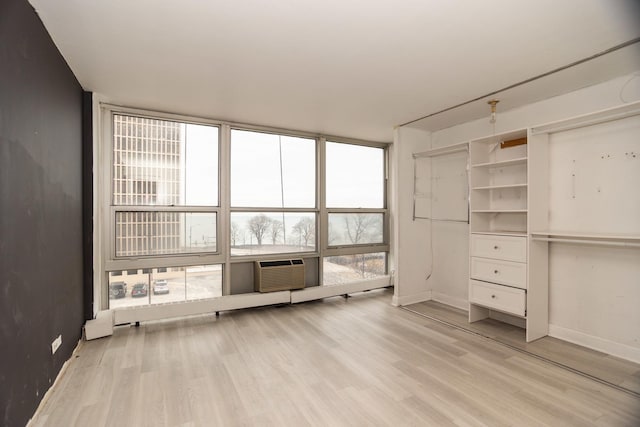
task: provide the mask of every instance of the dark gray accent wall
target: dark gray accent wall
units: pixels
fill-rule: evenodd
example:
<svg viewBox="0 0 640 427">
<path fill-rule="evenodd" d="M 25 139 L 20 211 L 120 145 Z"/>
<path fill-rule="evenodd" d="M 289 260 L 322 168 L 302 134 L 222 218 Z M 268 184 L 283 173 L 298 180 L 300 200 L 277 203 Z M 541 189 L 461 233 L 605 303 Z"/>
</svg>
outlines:
<svg viewBox="0 0 640 427">
<path fill-rule="evenodd" d="M 83 322 L 82 153 L 82 89 L 33 9 L 26 0 L 1 0 L 0 5 L 0 426 L 20 426 L 26 424 L 80 339 Z M 51 343 L 58 335 L 62 335 L 62 346 L 52 355 Z"/>
</svg>

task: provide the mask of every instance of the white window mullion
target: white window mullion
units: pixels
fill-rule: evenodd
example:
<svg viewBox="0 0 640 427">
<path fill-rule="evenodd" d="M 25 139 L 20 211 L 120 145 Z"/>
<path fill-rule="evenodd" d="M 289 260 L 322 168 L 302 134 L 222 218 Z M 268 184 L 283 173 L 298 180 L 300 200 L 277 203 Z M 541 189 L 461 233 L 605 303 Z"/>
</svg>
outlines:
<svg viewBox="0 0 640 427">
<path fill-rule="evenodd" d="M 318 226 L 316 230 L 316 245 L 320 255 L 318 262 L 319 276 L 318 281 L 321 286 L 323 282 L 324 272 L 324 265 L 323 261 L 324 257 L 325 249 L 328 243 L 328 220 L 326 204 L 326 158 L 325 153 L 326 139 L 322 137 L 318 139 L 317 157 L 318 157 L 317 187 L 317 205 L 319 208 Z"/>
</svg>

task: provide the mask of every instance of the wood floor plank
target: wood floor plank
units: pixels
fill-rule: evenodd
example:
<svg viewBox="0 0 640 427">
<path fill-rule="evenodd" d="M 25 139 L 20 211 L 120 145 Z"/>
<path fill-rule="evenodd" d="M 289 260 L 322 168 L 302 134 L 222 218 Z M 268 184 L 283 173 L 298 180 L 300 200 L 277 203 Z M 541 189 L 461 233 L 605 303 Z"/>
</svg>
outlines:
<svg viewBox="0 0 640 427">
<path fill-rule="evenodd" d="M 34 420 L 33 426 L 371 426 L 449 426 L 640 425 L 640 402 L 638 398 L 494 342 L 391 306 L 389 290 L 359 294 L 350 299 L 336 298 L 302 304 L 246 310 L 169 321 L 151 322 L 137 327 L 117 327 L 112 337 L 83 343 Z M 589 360 L 591 356 L 580 353 L 579 357 Z"/>
<path fill-rule="evenodd" d="M 499 341 L 560 363 L 587 374 L 638 393 L 640 392 L 640 364 L 635 363 L 584 347 L 548 336 L 526 344 L 524 329 L 491 319 L 486 319 L 472 324 L 468 323 L 468 316 L 466 311 L 452 307 L 433 301 L 428 301 L 409 305 L 409 309 L 487 336 Z"/>
</svg>

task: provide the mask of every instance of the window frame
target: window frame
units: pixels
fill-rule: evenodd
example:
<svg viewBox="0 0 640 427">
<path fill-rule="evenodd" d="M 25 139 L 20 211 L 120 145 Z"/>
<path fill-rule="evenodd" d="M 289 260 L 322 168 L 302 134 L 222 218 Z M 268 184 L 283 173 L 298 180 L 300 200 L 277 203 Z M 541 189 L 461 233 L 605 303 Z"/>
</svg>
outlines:
<svg viewBox="0 0 640 427">
<path fill-rule="evenodd" d="M 307 134 L 269 128 L 262 128 L 254 126 L 236 125 L 232 125 L 229 129 L 228 149 L 229 153 L 229 186 L 227 190 L 229 191 L 229 229 L 225 231 L 229 236 L 229 255 L 231 263 L 250 262 L 261 260 L 273 260 L 285 258 L 313 258 L 320 257 L 321 248 L 319 239 L 320 217 L 320 179 L 321 181 L 319 139 L 317 135 Z M 285 136 L 311 139 L 315 141 L 315 207 L 294 208 L 262 207 L 257 206 L 247 207 L 237 207 L 231 206 L 231 144 L 232 146 L 231 133 L 234 130 L 254 132 Z M 263 254 L 241 255 L 231 255 L 230 237 L 231 213 L 253 213 L 313 213 L 315 216 L 315 247 L 314 251 L 294 252 Z"/>
<path fill-rule="evenodd" d="M 274 260 L 288 258 L 317 258 L 318 272 L 317 283 L 323 287 L 323 266 L 325 257 L 386 252 L 386 273 L 388 277 L 391 258 L 389 204 L 389 160 L 391 144 L 384 142 L 373 142 L 300 131 L 223 121 L 116 105 L 96 100 L 94 104 L 94 226 L 94 301 L 96 310 L 107 309 L 109 302 L 109 272 L 137 269 L 156 269 L 218 264 L 222 265 L 222 296 L 231 294 L 231 266 L 235 263 L 248 263 L 258 260 Z M 130 115 L 143 118 L 174 121 L 193 124 L 214 126 L 218 128 L 218 206 L 185 206 L 113 205 L 114 167 L 113 114 Z M 313 139 L 315 143 L 315 208 L 231 207 L 231 129 Z M 216 252 L 182 253 L 166 255 L 141 255 L 122 257 L 115 257 L 115 213 L 124 211 L 212 212 L 216 214 Z M 383 208 L 326 208 L 326 141 L 378 148 L 383 150 Z M 230 237 L 232 212 L 294 213 L 299 212 L 315 214 L 315 251 L 231 256 Z M 383 217 L 383 243 L 328 246 L 328 217 L 329 213 L 381 213 Z"/>
<path fill-rule="evenodd" d="M 102 209 L 107 208 L 102 217 L 103 237 L 105 244 L 103 263 L 105 273 L 116 270 L 126 270 L 130 269 L 184 267 L 193 265 L 224 264 L 225 258 L 223 247 L 226 243 L 221 233 L 223 229 L 223 196 L 221 192 L 224 176 L 222 155 L 223 151 L 222 142 L 223 124 L 217 121 L 191 118 L 175 114 L 170 114 L 117 106 L 102 104 L 100 117 L 102 122 L 102 160 L 100 164 L 103 168 L 102 183 L 98 185 L 102 193 Z M 187 205 L 181 206 L 159 205 L 115 205 L 114 192 L 115 181 L 114 170 L 114 119 L 116 115 L 136 117 L 148 119 L 170 121 L 188 124 L 211 126 L 217 128 L 218 136 L 217 148 L 218 152 L 218 206 L 197 206 Z M 216 251 L 152 255 L 148 254 L 117 256 L 116 251 L 116 215 L 121 212 L 167 212 L 190 213 L 216 213 Z"/>
<path fill-rule="evenodd" d="M 388 148 L 387 144 L 379 143 L 357 143 L 341 138 L 334 138 L 330 140 L 326 139 L 323 145 L 324 153 L 324 176 L 326 180 L 326 142 L 335 143 L 356 145 L 382 149 L 383 159 L 383 206 L 380 208 L 344 208 L 326 207 L 326 187 L 324 190 L 323 197 L 324 213 L 323 211 L 324 225 L 322 228 L 324 245 L 323 257 L 372 253 L 381 252 L 389 252 L 390 248 L 389 239 L 389 235 L 390 229 L 389 222 L 388 199 L 387 201 L 389 179 L 388 168 Z M 382 243 L 344 244 L 330 245 L 328 239 L 329 227 L 328 218 L 330 214 L 359 214 L 373 213 L 382 214 L 383 218 Z"/>
</svg>

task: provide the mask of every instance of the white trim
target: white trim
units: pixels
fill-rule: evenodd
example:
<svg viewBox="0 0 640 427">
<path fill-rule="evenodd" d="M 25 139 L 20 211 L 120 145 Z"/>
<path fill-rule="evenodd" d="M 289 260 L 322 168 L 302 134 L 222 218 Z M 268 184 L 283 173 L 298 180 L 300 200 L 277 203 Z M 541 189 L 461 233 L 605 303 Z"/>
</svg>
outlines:
<svg viewBox="0 0 640 427">
<path fill-rule="evenodd" d="M 211 313 L 216 312 L 278 304 L 288 304 L 290 301 L 290 291 L 280 291 L 282 292 L 260 293 L 252 293 L 223 296 L 211 299 L 164 304 L 160 304 L 141 307 L 135 307 L 119 309 L 114 309 L 114 324 L 122 324 L 143 321 L 159 320 L 163 319 Z"/>
<path fill-rule="evenodd" d="M 392 299 L 392 305 L 397 306 L 403 306 L 426 301 L 432 300 L 432 290 L 427 290 L 429 291 L 425 291 L 418 293 L 409 295 L 401 296 L 394 295 Z"/>
<path fill-rule="evenodd" d="M 619 120 L 640 114 L 640 100 L 632 102 L 578 116 L 541 125 L 531 127 L 531 134 L 535 135 L 547 133 L 555 133 L 593 125 L 610 121 Z"/>
<path fill-rule="evenodd" d="M 435 301 L 461 310 L 468 311 L 468 300 L 464 298 L 453 297 L 443 293 L 432 291 L 432 297 L 431 299 Z"/>
<path fill-rule="evenodd" d="M 636 363 L 640 363 L 640 348 L 629 346 L 625 344 L 619 343 L 571 329 L 551 324 L 549 326 L 549 335 L 553 337 L 595 350 Z"/>
<path fill-rule="evenodd" d="M 326 196 L 326 183 L 324 178 L 326 175 L 326 139 L 320 136 L 316 145 L 316 206 L 318 209 L 318 213 L 316 216 L 316 223 L 315 238 L 316 248 L 319 254 L 318 267 L 318 283 L 323 283 L 324 279 L 324 259 L 328 245 L 328 216 L 325 204 Z"/>
<path fill-rule="evenodd" d="M 383 276 L 383 277 L 362 281 L 336 285 L 315 286 L 296 291 L 291 291 L 290 303 L 296 303 L 352 293 L 359 292 L 381 288 L 389 286 L 391 277 L 389 276 Z"/>
<path fill-rule="evenodd" d="M 354 246 L 350 245 L 337 247 L 338 246 L 328 247 L 323 251 L 323 257 L 341 256 L 350 255 L 357 255 L 373 253 L 389 252 L 389 245 L 383 243 L 381 244 L 366 244 Z"/>
<path fill-rule="evenodd" d="M 84 337 L 86 341 L 113 335 L 113 327 L 114 323 L 113 318 L 113 310 L 105 310 L 98 312 L 94 319 L 86 320 L 84 327 Z"/>
<path fill-rule="evenodd" d="M 219 154 L 219 202 L 221 215 L 218 219 L 218 223 L 217 238 L 221 245 L 219 249 L 224 257 L 222 284 L 222 295 L 231 295 L 231 277 L 230 272 L 231 268 L 230 239 L 230 198 L 231 194 L 230 189 L 230 133 L 231 131 L 229 125 L 223 123 L 220 127 Z"/>
<path fill-rule="evenodd" d="M 71 360 L 75 359 L 76 354 L 79 350 L 83 344 L 83 340 L 81 338 L 77 344 L 70 356 L 64 363 L 57 375 L 53 383 L 49 387 L 45 393 L 34 413 L 27 423 L 25 427 L 31 427 L 34 420 L 35 420 L 46 404 L 51 396 L 55 387 L 57 386 L 59 381 L 66 372 Z"/>
<path fill-rule="evenodd" d="M 103 221 L 102 215 L 101 182 L 100 174 L 101 170 L 102 152 L 99 144 L 101 139 L 102 125 L 102 113 L 99 101 L 99 95 L 93 92 L 92 99 L 92 121 L 93 125 L 92 146 L 92 172 L 93 198 L 92 215 L 93 219 L 92 223 L 93 245 L 92 249 L 93 285 L 92 317 L 94 318 L 102 308 L 102 273 L 104 268 L 102 260 L 103 258 L 103 246 L 101 229 L 100 228 Z"/>
</svg>

